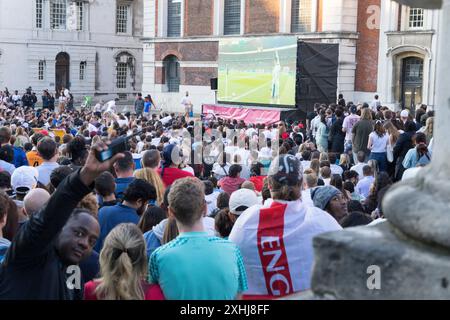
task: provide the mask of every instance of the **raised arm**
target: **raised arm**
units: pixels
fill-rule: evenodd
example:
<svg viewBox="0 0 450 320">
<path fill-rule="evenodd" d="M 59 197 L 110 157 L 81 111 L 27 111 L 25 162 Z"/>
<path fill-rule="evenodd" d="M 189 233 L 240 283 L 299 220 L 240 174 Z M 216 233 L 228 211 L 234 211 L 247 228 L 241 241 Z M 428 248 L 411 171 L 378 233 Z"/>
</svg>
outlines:
<svg viewBox="0 0 450 320">
<path fill-rule="evenodd" d="M 94 150 L 100 151 L 108 148 L 102 141 L 92 148 L 87 159 L 85 166 L 63 180 L 49 200 L 46 206 L 29 220 L 20 230 L 12 244 L 11 251 L 12 259 L 32 259 L 44 254 L 55 239 L 69 218 L 73 210 L 84 196 L 92 191 L 95 178 L 104 171 L 108 170 L 113 163 L 124 155 L 118 154 L 111 159 L 102 163 L 97 160 L 95 156 Z"/>
</svg>

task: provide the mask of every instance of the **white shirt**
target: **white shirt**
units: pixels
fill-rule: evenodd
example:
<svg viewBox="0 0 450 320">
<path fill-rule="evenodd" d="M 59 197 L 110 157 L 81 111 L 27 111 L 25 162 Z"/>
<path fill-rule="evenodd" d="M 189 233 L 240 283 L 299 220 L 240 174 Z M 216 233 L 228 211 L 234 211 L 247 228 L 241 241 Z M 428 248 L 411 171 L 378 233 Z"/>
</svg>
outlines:
<svg viewBox="0 0 450 320">
<path fill-rule="evenodd" d="M 340 166 L 335 164 L 331 164 L 331 165 L 330 169 L 332 174 L 336 174 L 341 175 L 343 174 L 343 170 Z"/>
<path fill-rule="evenodd" d="M 229 236 L 229 240 L 235 243 L 239 248 L 244 259 L 248 283 L 248 290 L 243 294 L 266 295 L 282 295 L 309 289 L 311 284 L 314 256 L 312 241 L 314 237 L 325 232 L 343 230 L 332 216 L 324 211 L 314 207 L 308 207 L 300 201 L 276 201 L 268 201 L 263 205 L 256 205 L 249 208 L 242 213 L 236 221 Z M 292 286 L 288 292 L 277 291 L 286 289 L 285 285 L 273 286 L 275 280 L 281 276 L 290 278 Z M 281 205 L 286 205 L 280 210 L 270 209 Z M 285 270 L 277 272 L 269 266 L 276 266 L 278 270 Z M 261 212 L 263 208 L 268 210 L 264 216 Z M 276 223 L 276 227 L 269 229 L 271 224 Z M 267 291 L 270 287 L 272 292 Z"/>
<path fill-rule="evenodd" d="M 379 137 L 377 133 L 373 132 L 371 134 L 370 132 L 369 138 L 371 138 L 372 142 L 372 147 L 371 152 L 376 153 L 383 153 L 387 151 L 387 145 L 389 141 L 389 137 L 388 134 L 384 134 L 382 137 Z"/>
<path fill-rule="evenodd" d="M 367 165 L 367 163 L 359 163 L 355 165 L 349 170 L 354 171 L 356 171 L 358 173 L 359 177 L 359 179 L 362 179 L 363 175 L 363 167 Z"/>
<path fill-rule="evenodd" d="M 301 161 L 301 163 L 304 171 L 305 170 L 310 168 L 311 161 L 310 161 L 305 160 Z"/>
<path fill-rule="evenodd" d="M 342 127 L 346 129 L 346 133 L 345 140 L 347 141 L 351 141 L 352 139 L 352 129 L 354 125 L 358 122 L 360 118 L 359 116 L 355 114 L 352 114 L 344 118 L 343 125 Z"/>
<path fill-rule="evenodd" d="M 106 103 L 104 107 L 106 112 L 109 112 L 116 113 L 116 104 L 115 100 L 111 100 Z"/>
<path fill-rule="evenodd" d="M 205 199 L 207 206 L 207 210 L 208 210 L 207 214 L 208 216 L 212 214 L 212 213 L 217 207 L 217 199 L 220 193 L 216 191 L 208 195 L 205 195 Z"/>
<path fill-rule="evenodd" d="M 183 98 L 181 102 L 181 105 L 184 107 L 188 107 L 192 105 L 191 101 L 189 97 L 190 96 L 187 96 L 183 97 Z"/>
<path fill-rule="evenodd" d="M 374 181 L 375 180 L 373 176 L 367 176 L 360 179 L 355 188 L 355 191 L 366 198 L 369 196 L 371 186 Z"/>
</svg>

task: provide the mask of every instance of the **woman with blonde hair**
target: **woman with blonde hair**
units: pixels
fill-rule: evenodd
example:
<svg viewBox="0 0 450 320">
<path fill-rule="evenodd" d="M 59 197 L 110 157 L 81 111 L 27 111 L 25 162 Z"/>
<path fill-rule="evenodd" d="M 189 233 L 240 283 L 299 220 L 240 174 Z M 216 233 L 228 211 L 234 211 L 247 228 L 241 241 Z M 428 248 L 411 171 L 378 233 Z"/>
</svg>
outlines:
<svg viewBox="0 0 450 320">
<path fill-rule="evenodd" d="M 23 148 L 25 144 L 30 142 L 30 138 L 29 137 L 25 131 L 23 127 L 19 126 L 20 127 L 17 127 L 15 136 L 16 138 L 14 145 L 14 146 Z"/>
<path fill-rule="evenodd" d="M 329 161 L 329 157 L 327 152 L 321 152 L 319 158 L 319 162 L 325 161 Z"/>
<path fill-rule="evenodd" d="M 426 123 L 425 127 L 423 127 L 417 132 L 421 132 L 425 134 L 426 136 L 426 144 L 429 145 L 433 136 L 434 117 L 429 117 L 426 121 Z"/>
<path fill-rule="evenodd" d="M 146 283 L 147 267 L 148 267 L 145 241 L 142 233 L 136 225 L 131 223 L 120 224 L 111 231 L 106 238 L 99 258 L 101 278 L 90 281 L 85 285 L 84 296 L 84 300 L 160 300 L 164 299 L 163 294 L 159 286 Z"/>
<path fill-rule="evenodd" d="M 351 166 L 350 159 L 348 154 L 342 153 L 340 156 L 339 165 L 343 170 L 344 172 L 350 170 Z"/>
<path fill-rule="evenodd" d="M 148 182 L 155 187 L 157 194 L 157 205 L 159 206 L 164 201 L 164 197 L 165 187 L 163 182 L 159 174 L 154 170 L 150 168 L 144 168 L 136 171 L 135 170 L 134 176 L 135 178 L 142 179 Z"/>
<path fill-rule="evenodd" d="M 317 159 L 312 159 L 310 165 L 310 169 L 312 169 L 317 176 L 319 176 L 320 166 L 320 161 Z"/>
</svg>

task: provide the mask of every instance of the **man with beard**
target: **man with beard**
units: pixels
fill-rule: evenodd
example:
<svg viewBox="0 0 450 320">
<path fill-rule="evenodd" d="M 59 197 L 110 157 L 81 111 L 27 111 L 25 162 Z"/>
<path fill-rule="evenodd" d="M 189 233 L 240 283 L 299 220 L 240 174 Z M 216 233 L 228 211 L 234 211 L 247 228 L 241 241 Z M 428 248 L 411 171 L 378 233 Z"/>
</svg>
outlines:
<svg viewBox="0 0 450 320">
<path fill-rule="evenodd" d="M 80 262 L 90 255 L 99 235 L 99 225 L 95 218 L 85 209 L 75 209 L 81 199 L 92 191 L 95 178 L 104 171 L 108 170 L 116 160 L 124 155 L 118 154 L 108 161 L 100 162 L 96 159 L 94 150 L 99 151 L 107 150 L 107 146 L 102 142 L 98 142 L 91 150 L 84 166 L 69 176 L 62 182 L 41 211 L 31 216 L 29 220 L 20 229 L 12 242 L 4 260 L 0 267 L 0 300 L 6 299 L 21 300 L 25 299 L 68 300 L 81 299 L 83 284 L 71 279 Z"/>
<path fill-rule="evenodd" d="M 102 248 L 104 240 L 111 230 L 120 223 L 133 223 L 138 224 L 140 218 L 147 208 L 149 201 L 157 199 L 156 189 L 150 184 L 144 180 L 140 179 L 136 179 L 130 183 L 124 193 L 123 202 L 113 206 L 102 207 L 99 211 L 98 215 L 98 219 L 101 227 L 100 236 L 95 247 L 96 252 L 100 252 Z"/>
</svg>

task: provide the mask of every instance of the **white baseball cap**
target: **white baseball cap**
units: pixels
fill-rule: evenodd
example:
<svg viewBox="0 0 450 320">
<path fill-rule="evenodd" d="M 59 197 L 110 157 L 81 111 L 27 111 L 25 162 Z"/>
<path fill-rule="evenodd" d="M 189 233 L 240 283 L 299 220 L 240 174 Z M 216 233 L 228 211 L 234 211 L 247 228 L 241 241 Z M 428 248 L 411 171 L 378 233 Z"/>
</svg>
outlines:
<svg viewBox="0 0 450 320">
<path fill-rule="evenodd" d="M 409 115 L 409 111 L 405 109 L 406 110 L 401 111 L 400 116 L 400 117 L 407 118 Z"/>
<path fill-rule="evenodd" d="M 229 202 L 229 208 L 231 213 L 237 215 L 241 214 L 248 208 L 259 203 L 258 197 L 255 192 L 249 189 L 239 189 L 231 194 Z"/>
<path fill-rule="evenodd" d="M 39 174 L 36 168 L 28 166 L 22 166 L 16 169 L 15 169 L 11 177 L 11 183 L 13 190 L 17 193 L 26 193 L 36 187 L 38 180 Z M 25 189 L 25 188 L 29 190 L 26 191 L 21 189 Z M 16 190 L 20 188 L 20 190 Z"/>
</svg>

